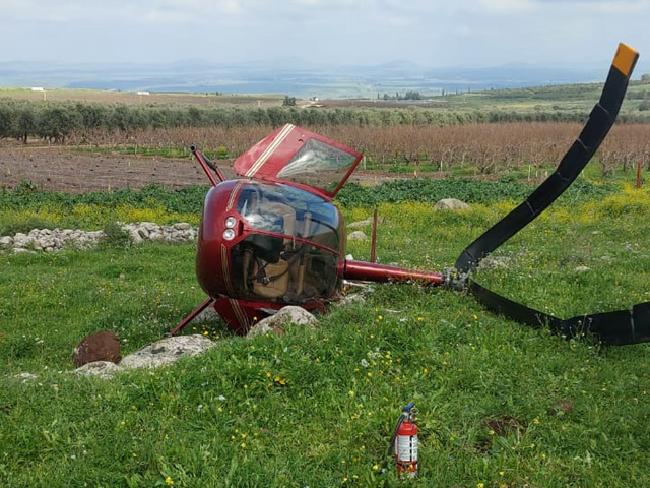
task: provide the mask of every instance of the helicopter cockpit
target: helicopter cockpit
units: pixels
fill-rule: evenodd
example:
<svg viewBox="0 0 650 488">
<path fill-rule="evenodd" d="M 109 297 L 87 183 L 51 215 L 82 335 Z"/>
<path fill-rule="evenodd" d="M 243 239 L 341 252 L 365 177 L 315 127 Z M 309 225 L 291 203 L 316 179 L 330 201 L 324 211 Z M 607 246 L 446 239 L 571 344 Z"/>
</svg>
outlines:
<svg viewBox="0 0 650 488">
<path fill-rule="evenodd" d="M 241 189 L 235 206 L 247 230 L 245 237 L 232 247 L 231 254 L 232 273 L 231 280 L 235 293 L 242 298 L 271 300 L 289 303 L 300 303 L 313 298 L 331 293 L 337 285 L 336 265 L 341 245 L 341 220 L 338 210 L 332 203 L 317 195 L 288 185 L 248 182 Z"/>
<path fill-rule="evenodd" d="M 304 305 L 311 300 L 333 295 L 339 283 L 339 265 L 342 261 L 344 238 L 340 213 L 331 201 L 363 157 L 361 153 L 319 134 L 288 123 L 258 142 L 236 160 L 234 170 L 243 179 L 223 181 L 213 186 L 206 196 L 197 254 L 197 278 L 209 296 L 273 305 L 296 304 Z"/>
</svg>

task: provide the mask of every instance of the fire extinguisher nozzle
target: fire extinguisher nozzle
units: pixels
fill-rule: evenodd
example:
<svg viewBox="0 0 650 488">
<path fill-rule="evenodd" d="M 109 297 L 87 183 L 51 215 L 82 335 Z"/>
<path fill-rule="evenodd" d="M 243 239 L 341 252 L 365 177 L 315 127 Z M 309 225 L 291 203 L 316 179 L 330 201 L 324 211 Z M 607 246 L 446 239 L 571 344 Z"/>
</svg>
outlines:
<svg viewBox="0 0 650 488">
<path fill-rule="evenodd" d="M 415 404 L 414 402 L 409 402 L 402 410 L 403 412 L 408 413 L 414 408 Z"/>
</svg>

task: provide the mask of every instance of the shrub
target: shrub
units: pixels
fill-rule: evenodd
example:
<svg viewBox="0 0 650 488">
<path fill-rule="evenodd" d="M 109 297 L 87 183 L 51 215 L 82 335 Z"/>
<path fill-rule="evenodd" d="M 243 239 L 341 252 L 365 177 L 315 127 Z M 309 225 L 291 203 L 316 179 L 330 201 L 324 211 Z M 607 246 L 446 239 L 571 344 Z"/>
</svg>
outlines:
<svg viewBox="0 0 650 488">
<path fill-rule="evenodd" d="M 130 238 L 129 233 L 122 228 L 120 224 L 113 222 L 106 225 L 104 229 L 105 236 L 103 240 L 103 244 L 110 246 L 117 247 L 127 247 L 131 242 Z"/>
</svg>

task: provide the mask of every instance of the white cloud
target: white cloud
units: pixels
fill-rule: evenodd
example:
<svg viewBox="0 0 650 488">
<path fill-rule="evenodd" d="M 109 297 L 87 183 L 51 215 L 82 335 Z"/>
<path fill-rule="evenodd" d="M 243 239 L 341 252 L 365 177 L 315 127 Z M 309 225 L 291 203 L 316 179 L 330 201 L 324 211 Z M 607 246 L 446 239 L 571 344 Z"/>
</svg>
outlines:
<svg viewBox="0 0 650 488">
<path fill-rule="evenodd" d="M 650 0 L 467 0 L 460 2 L 433 0 L 79 0 L 56 1 L 34 0 L 0 0 L 0 14 L 4 20 L 0 35 L 0 59 L 42 59 L 44 46 L 63 61 L 92 60 L 168 60 L 203 57 L 209 60 L 243 62 L 262 59 L 297 58 L 315 60 L 319 63 L 377 63 L 401 59 L 435 65 L 492 65 L 513 62 L 546 63 L 607 62 L 618 41 L 627 41 L 650 58 L 650 30 L 646 26 L 650 13 Z M 20 51 L 9 51 L 7 46 L 20 46 Z"/>
</svg>

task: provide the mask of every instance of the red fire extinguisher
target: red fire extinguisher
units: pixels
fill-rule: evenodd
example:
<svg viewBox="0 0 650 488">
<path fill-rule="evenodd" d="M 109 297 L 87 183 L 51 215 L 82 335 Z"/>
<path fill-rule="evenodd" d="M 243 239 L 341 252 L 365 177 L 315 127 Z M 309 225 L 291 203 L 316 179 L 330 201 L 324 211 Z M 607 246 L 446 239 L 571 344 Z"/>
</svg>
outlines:
<svg viewBox="0 0 650 488">
<path fill-rule="evenodd" d="M 399 477 L 406 477 L 413 478 L 417 476 L 417 460 L 418 450 L 417 427 L 415 423 L 415 416 L 417 413 L 413 401 L 404 407 L 397 422 L 389 448 L 394 455 L 397 472 Z"/>
</svg>

